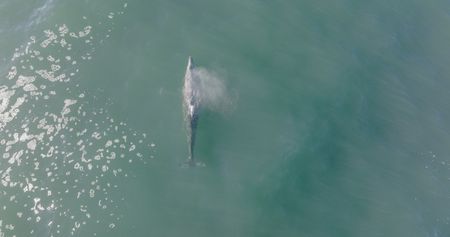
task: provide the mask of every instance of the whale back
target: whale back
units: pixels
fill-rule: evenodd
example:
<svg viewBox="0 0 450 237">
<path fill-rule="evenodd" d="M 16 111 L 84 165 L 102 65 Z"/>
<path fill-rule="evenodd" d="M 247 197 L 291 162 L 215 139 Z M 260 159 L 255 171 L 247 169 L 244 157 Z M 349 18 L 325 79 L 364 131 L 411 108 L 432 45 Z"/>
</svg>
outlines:
<svg viewBox="0 0 450 237">
<path fill-rule="evenodd" d="M 197 83 L 198 83 L 198 79 L 195 74 L 195 68 L 192 57 L 189 57 L 184 80 L 183 93 L 183 106 L 185 117 L 186 126 L 189 146 L 189 157 L 188 161 L 193 163 L 194 155 L 194 149 L 195 143 L 196 131 L 198 120 L 198 114 L 200 103 L 199 89 Z"/>
</svg>

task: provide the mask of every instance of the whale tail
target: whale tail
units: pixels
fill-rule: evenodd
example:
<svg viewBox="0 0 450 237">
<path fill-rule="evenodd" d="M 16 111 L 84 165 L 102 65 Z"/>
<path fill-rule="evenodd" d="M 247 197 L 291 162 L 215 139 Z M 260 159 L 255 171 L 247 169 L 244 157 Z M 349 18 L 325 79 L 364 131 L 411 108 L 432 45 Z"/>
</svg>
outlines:
<svg viewBox="0 0 450 237">
<path fill-rule="evenodd" d="M 202 162 L 199 162 L 195 160 L 190 157 L 189 156 L 187 160 L 185 160 L 185 161 L 181 166 L 181 168 L 185 168 L 202 167 L 206 167 L 206 164 Z"/>
</svg>

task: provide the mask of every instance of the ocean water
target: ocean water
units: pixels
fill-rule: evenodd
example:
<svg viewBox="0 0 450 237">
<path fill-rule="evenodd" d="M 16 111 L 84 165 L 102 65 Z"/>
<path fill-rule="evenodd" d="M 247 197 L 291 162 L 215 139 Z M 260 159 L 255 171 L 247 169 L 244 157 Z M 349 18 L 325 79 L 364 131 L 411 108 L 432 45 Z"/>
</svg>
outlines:
<svg viewBox="0 0 450 237">
<path fill-rule="evenodd" d="M 386 236 L 437 237 L 450 235 L 450 3 L 446 1 L 349 1 L 298 1 L 230 0 L 226 1 L 120 0 L 0 0 L 0 229 L 0 236 L 296 236 Z M 181 92 L 188 56 L 192 56 L 208 80 L 206 105 L 200 114 L 194 158 L 204 166 L 185 168 L 183 164 L 188 156 L 188 146 L 183 117 Z"/>
</svg>

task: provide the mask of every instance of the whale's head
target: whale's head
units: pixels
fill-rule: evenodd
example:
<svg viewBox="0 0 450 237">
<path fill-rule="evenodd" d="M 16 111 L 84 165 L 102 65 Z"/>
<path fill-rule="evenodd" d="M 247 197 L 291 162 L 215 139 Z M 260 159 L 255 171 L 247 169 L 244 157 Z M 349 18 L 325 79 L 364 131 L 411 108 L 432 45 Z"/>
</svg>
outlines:
<svg viewBox="0 0 450 237">
<path fill-rule="evenodd" d="M 187 68 L 188 70 L 192 70 L 194 67 L 194 65 L 193 58 L 190 56 L 189 55 Z"/>
</svg>

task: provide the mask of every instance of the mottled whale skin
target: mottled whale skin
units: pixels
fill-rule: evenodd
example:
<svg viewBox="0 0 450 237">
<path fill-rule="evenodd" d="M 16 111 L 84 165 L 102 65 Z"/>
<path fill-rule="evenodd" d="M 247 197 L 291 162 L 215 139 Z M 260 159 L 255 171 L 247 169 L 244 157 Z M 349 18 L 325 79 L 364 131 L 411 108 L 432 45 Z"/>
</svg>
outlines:
<svg viewBox="0 0 450 237">
<path fill-rule="evenodd" d="M 194 72 L 195 68 L 194 63 L 192 57 L 189 56 L 186 70 L 184 79 L 183 94 L 183 106 L 186 125 L 187 132 L 187 136 L 189 147 L 189 151 L 188 164 L 193 166 L 194 162 L 194 151 L 196 132 L 198 121 L 199 112 L 200 104 L 200 94 L 197 84 L 196 86 L 198 78 L 195 78 L 195 74 Z"/>
</svg>

